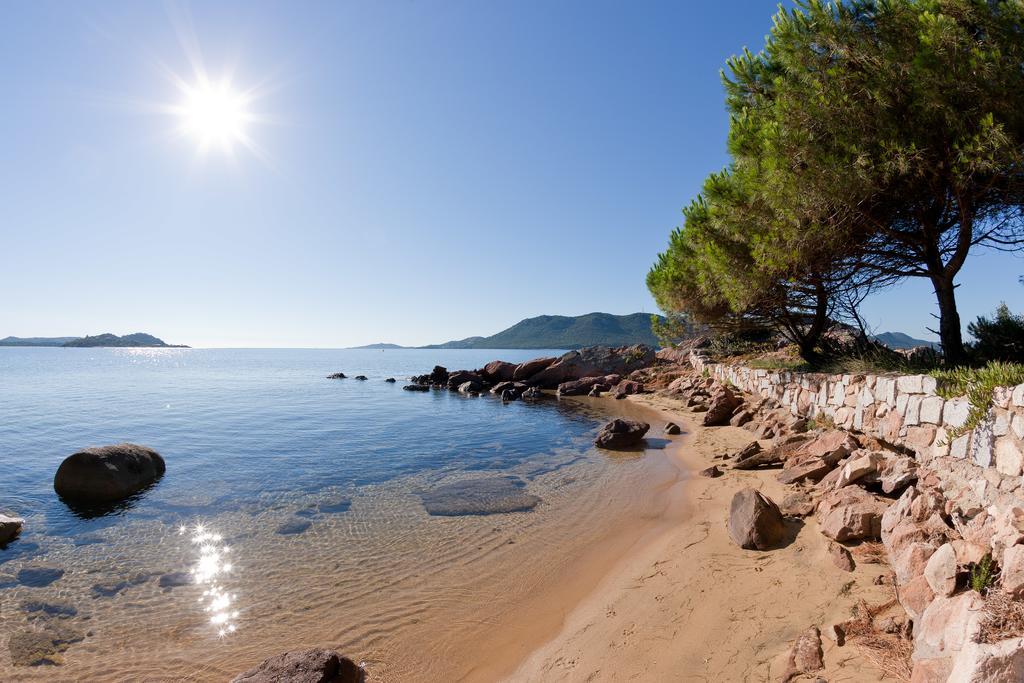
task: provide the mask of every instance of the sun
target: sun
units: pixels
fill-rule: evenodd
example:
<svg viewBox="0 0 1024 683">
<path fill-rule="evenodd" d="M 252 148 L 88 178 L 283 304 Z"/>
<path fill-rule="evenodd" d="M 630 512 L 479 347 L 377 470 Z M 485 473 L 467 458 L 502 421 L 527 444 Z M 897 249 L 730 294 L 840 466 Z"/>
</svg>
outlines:
<svg viewBox="0 0 1024 683">
<path fill-rule="evenodd" d="M 229 153 L 237 144 L 250 145 L 247 128 L 254 118 L 248 107 L 250 99 L 245 94 L 234 89 L 227 80 L 216 83 L 202 80 L 193 85 L 182 87 L 183 102 L 175 109 L 180 121 L 180 131 L 196 140 L 202 152 L 215 146 Z"/>
</svg>

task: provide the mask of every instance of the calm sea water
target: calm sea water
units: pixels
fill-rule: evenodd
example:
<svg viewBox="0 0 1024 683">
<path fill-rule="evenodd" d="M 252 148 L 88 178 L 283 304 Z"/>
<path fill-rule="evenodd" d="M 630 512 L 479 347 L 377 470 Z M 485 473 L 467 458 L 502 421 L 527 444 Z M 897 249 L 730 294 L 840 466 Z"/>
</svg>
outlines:
<svg viewBox="0 0 1024 683">
<path fill-rule="evenodd" d="M 45 515 L 44 527 L 31 526 L 25 540 L 37 534 L 77 534 L 112 523 L 111 518 L 80 519 L 57 499 L 51 484 L 61 460 L 82 447 L 128 441 L 144 444 L 163 454 L 169 470 L 161 482 L 120 513 L 136 516 L 193 516 L 253 503 L 254 496 L 271 505 L 277 495 L 362 486 L 416 473 L 447 476 L 456 471 L 505 471 L 568 443 L 593 427 L 593 420 L 556 403 L 503 402 L 486 397 L 482 400 L 447 392 L 414 393 L 402 391 L 403 380 L 441 363 L 450 369 L 477 368 L 498 357 L 514 362 L 560 351 L 418 350 L 27 349 L 2 348 L 0 356 L 0 505 L 24 516 Z M 343 371 L 350 379 L 328 381 L 326 374 Z M 367 375 L 367 382 L 350 378 L 357 374 Z M 17 550 L 0 551 L 0 560 Z"/>
<path fill-rule="evenodd" d="M 0 348 L 0 510 L 26 517 L 25 533 L 0 552 L 0 633 L 51 632 L 56 621 L 39 620 L 38 601 L 71 605 L 78 614 L 65 622 L 83 637 L 56 655 L 60 666 L 22 666 L 13 634 L 8 652 L 0 639 L 0 680 L 221 680 L 281 649 L 326 644 L 367 657 L 379 680 L 438 680 L 447 659 L 466 659 L 465 644 L 485 614 L 494 619 L 560 572 L 619 519 L 650 517 L 652 497 L 638 494 L 650 479 L 652 459 L 596 453 L 590 442 L 603 416 L 600 404 L 586 401 L 503 402 L 490 395 L 473 398 L 445 391 L 403 392 L 404 379 L 440 364 L 452 369 L 476 368 L 497 357 L 514 362 L 558 351 L 85 349 Z M 62 459 L 84 447 L 124 441 L 146 444 L 164 455 L 168 470 L 158 484 L 108 514 L 88 517 L 71 510 L 56 496 L 51 482 Z M 418 494 L 444 484 L 499 475 L 512 475 L 543 502 L 533 511 L 478 517 L 438 517 L 427 515 Z M 41 567 L 64 571 L 57 580 L 40 585 L 24 572 Z M 368 381 L 325 379 L 338 371 L 368 376 Z M 282 526 L 298 521 L 299 533 L 281 534 Z M 628 402 L 610 402 L 617 411 L 629 410 Z"/>
</svg>

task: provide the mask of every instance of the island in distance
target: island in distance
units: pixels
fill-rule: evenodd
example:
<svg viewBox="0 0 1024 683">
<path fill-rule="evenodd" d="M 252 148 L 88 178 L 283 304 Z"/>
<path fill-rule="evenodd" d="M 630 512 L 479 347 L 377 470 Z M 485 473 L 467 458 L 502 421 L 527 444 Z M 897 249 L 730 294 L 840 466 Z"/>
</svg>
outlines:
<svg viewBox="0 0 1024 683">
<path fill-rule="evenodd" d="M 116 347 L 173 348 L 190 348 L 185 345 L 169 344 L 152 335 L 140 332 L 121 336 L 107 333 L 92 336 L 76 337 L 17 337 L 9 336 L 0 340 L 0 346 L 37 347 L 65 347 L 69 348 Z"/>
</svg>

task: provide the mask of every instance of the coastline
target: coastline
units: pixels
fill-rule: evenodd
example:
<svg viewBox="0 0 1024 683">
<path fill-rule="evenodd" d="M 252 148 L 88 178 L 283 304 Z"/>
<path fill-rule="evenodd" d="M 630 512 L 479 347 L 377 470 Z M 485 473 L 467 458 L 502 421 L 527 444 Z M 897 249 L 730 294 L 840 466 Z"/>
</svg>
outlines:
<svg viewBox="0 0 1024 683">
<path fill-rule="evenodd" d="M 781 680 L 792 640 L 812 625 L 845 619 L 859 600 L 882 602 L 893 597 L 891 586 L 873 585 L 874 577 L 889 572 L 885 565 L 860 563 L 852 574 L 838 569 L 828 559 L 826 541 L 812 517 L 793 527 L 794 538 L 783 548 L 769 552 L 741 550 L 729 539 L 726 525 L 731 494 L 744 486 L 755 486 L 776 499 L 785 491 L 772 472 L 730 471 L 718 479 L 697 476 L 717 453 L 730 451 L 750 441 L 750 432 L 732 427 L 702 428 L 673 400 L 648 394 L 628 399 L 682 425 L 686 433 L 666 454 L 679 466 L 680 478 L 671 488 L 662 522 L 638 539 L 630 549 L 566 615 L 558 631 L 522 659 L 503 681 L 679 680 L 694 681 Z M 892 681 L 852 645 L 841 646 L 823 637 L 825 670 L 816 673 L 830 681 Z"/>
</svg>

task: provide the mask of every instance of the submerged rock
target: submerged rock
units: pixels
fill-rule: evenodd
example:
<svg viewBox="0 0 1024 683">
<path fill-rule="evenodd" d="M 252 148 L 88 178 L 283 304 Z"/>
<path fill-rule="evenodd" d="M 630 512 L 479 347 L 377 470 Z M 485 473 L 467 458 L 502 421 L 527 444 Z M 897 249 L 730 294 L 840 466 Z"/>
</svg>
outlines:
<svg viewBox="0 0 1024 683">
<path fill-rule="evenodd" d="M 306 531 L 310 528 L 312 523 L 308 519 L 300 518 L 294 518 L 283 523 L 276 528 L 276 533 L 280 535 L 295 535 L 300 534 Z"/>
<path fill-rule="evenodd" d="M 69 603 L 59 602 L 48 602 L 40 600 L 27 600 L 22 603 L 21 607 L 22 611 L 29 615 L 30 620 L 35 615 L 46 617 L 52 617 L 60 619 L 75 617 L 78 613 L 78 608 Z"/>
<path fill-rule="evenodd" d="M 159 587 L 170 589 L 188 585 L 192 583 L 192 577 L 190 573 L 186 572 L 170 572 L 162 575 L 158 582 Z"/>
<path fill-rule="evenodd" d="M 403 389 L 407 391 L 422 392 L 426 392 L 430 390 L 430 386 L 421 384 L 411 384 L 403 386 Z"/>
<path fill-rule="evenodd" d="M 148 487 L 160 478 L 165 472 L 164 459 L 155 451 L 146 447 L 129 443 L 122 444 L 89 448 L 78 452 L 65 459 L 59 467 L 54 480 L 54 488 L 59 495 L 72 502 L 101 503 L 120 500 Z"/>
<path fill-rule="evenodd" d="M 333 373 L 327 376 L 326 378 L 331 379 L 345 379 L 347 376 L 342 372 L 336 372 L 338 373 Z"/>
<path fill-rule="evenodd" d="M 319 503 L 317 508 L 320 513 L 342 513 L 348 511 L 351 506 L 351 499 L 347 497 L 341 497 L 336 499 Z"/>
<path fill-rule="evenodd" d="M 395 383 L 396 381 L 396 379 L 392 377 L 390 377 L 383 380 L 387 383 Z"/>
<path fill-rule="evenodd" d="M 364 375 L 358 375 L 353 379 L 361 381 L 366 381 L 368 378 Z"/>
<path fill-rule="evenodd" d="M 422 502 L 428 514 L 438 516 L 485 515 L 532 510 L 540 502 L 540 498 L 527 492 L 525 482 L 515 477 L 492 477 L 483 479 L 472 479 L 445 484 L 419 494 Z"/>
<path fill-rule="evenodd" d="M 16 576 L 17 580 L 21 585 L 29 587 L 44 587 L 49 585 L 60 579 L 64 575 L 65 571 L 57 567 L 39 566 L 33 567 L 25 567 L 18 571 Z"/>
<path fill-rule="evenodd" d="M 595 440 L 595 445 L 600 448 L 616 450 L 632 448 L 639 444 L 649 429 L 649 425 L 643 422 L 621 418 L 617 418 L 604 425 Z"/>
<path fill-rule="evenodd" d="M 84 639 L 86 634 L 71 626 L 57 622 L 49 623 L 42 631 L 24 630 L 12 634 L 9 639 L 8 646 L 12 662 L 16 666 L 61 665 L 63 661 L 59 654 L 67 650 L 68 646 Z"/>
<path fill-rule="evenodd" d="M 230 683 L 362 683 L 366 680 L 363 670 L 352 660 L 334 651 L 322 649 L 309 649 L 311 650 L 289 652 L 269 658 L 256 667 L 236 676 Z"/>
</svg>

